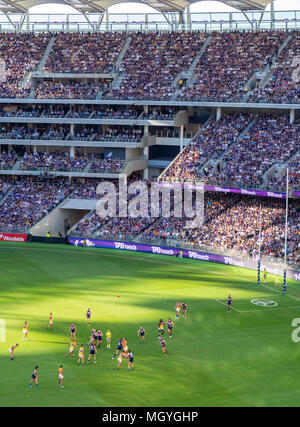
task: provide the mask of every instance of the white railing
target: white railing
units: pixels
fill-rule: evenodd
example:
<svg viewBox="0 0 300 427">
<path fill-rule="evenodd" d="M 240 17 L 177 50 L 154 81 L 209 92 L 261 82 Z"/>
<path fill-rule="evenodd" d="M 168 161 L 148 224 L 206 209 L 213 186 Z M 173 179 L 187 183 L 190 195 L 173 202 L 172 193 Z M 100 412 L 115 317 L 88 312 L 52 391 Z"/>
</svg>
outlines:
<svg viewBox="0 0 300 427">
<path fill-rule="evenodd" d="M 294 10 L 290 11 L 275 11 L 273 20 L 270 12 L 254 11 L 244 13 L 240 12 L 200 13 L 191 13 L 189 21 L 186 18 L 184 24 L 179 24 L 179 19 L 168 21 L 162 13 L 115 14 L 105 13 L 105 19 L 102 19 L 104 14 L 88 14 L 84 15 L 79 13 L 75 14 L 33 14 L 29 13 L 27 18 L 22 20 L 22 14 L 9 14 L 10 21 L 5 14 L 0 14 L 0 31 L 11 32 L 16 32 L 20 31 L 29 32 L 56 32 L 61 31 L 65 32 L 110 31 L 167 31 L 174 30 L 183 31 L 187 30 L 204 31 L 214 31 L 271 29 L 295 29 L 300 28 L 300 10 Z M 178 14 L 174 14 L 175 18 Z"/>
</svg>

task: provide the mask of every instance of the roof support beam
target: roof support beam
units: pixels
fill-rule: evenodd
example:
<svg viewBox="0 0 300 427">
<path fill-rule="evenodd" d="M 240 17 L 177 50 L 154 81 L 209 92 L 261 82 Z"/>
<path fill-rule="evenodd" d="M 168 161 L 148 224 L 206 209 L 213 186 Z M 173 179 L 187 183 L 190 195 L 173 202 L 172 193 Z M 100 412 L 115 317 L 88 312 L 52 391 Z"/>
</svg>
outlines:
<svg viewBox="0 0 300 427">
<path fill-rule="evenodd" d="M 84 4 L 89 6 L 90 8 L 94 9 L 94 12 L 103 13 L 104 13 L 105 9 L 102 8 L 91 2 L 87 0 L 80 0 L 80 1 L 84 6 Z M 68 0 L 64 0 L 65 3 L 71 6 L 77 10 L 84 15 L 88 12 L 83 12 L 79 7 L 75 7 L 73 3 L 72 2 Z M 85 15 L 85 19 L 90 23 L 87 17 Z"/>
<path fill-rule="evenodd" d="M 81 0 L 81 3 L 85 4 L 89 6 L 97 11 L 101 13 L 104 13 L 105 11 L 106 10 L 102 7 L 93 2 L 91 2 L 88 0 Z"/>
<path fill-rule="evenodd" d="M 159 2 L 168 6 L 172 8 L 173 8 L 174 11 L 182 12 L 182 13 L 184 12 L 184 8 L 181 7 L 174 4 L 173 3 L 166 0 L 159 0 Z"/>
<path fill-rule="evenodd" d="M 181 7 L 172 3 L 171 1 L 165 0 L 159 0 L 159 4 L 160 3 L 169 7 L 171 9 L 172 13 L 173 11 L 182 12 L 184 11 L 184 8 Z M 147 0 L 140 0 L 140 1 L 148 6 L 154 7 L 155 9 L 164 14 L 167 11 L 164 11 L 161 9 L 157 7 L 152 6 Z"/>
<path fill-rule="evenodd" d="M 9 16 L 9 14 L 5 12 L 3 12 L 9 21 L 10 23 L 13 27 L 16 32 L 17 29 L 15 23 L 13 22 Z"/>
<path fill-rule="evenodd" d="M 90 21 L 87 15 L 87 13 L 83 13 L 83 15 L 86 20 L 93 30 L 94 30 L 94 26 L 93 25 Z"/>
<path fill-rule="evenodd" d="M 104 18 L 105 12 L 101 13 L 99 15 L 98 23 L 96 27 L 97 31 L 99 31 L 99 30 Z"/>
<path fill-rule="evenodd" d="M 24 12 L 26 13 L 28 9 L 25 8 L 18 3 L 16 2 L 14 2 L 10 0 L 3 0 L 3 2 L 13 7 L 19 12 Z"/>
<path fill-rule="evenodd" d="M 249 23 L 250 23 L 252 29 L 253 27 L 253 22 L 252 22 L 244 11 L 242 11 L 243 14 L 246 18 Z"/>
<path fill-rule="evenodd" d="M 26 17 L 28 14 L 28 12 L 24 13 L 23 13 L 20 18 L 19 25 L 19 31 L 21 31 L 23 25 Z"/>
<path fill-rule="evenodd" d="M 264 15 L 266 8 L 261 12 L 261 14 L 257 27 L 257 29 L 259 29 Z"/>
</svg>

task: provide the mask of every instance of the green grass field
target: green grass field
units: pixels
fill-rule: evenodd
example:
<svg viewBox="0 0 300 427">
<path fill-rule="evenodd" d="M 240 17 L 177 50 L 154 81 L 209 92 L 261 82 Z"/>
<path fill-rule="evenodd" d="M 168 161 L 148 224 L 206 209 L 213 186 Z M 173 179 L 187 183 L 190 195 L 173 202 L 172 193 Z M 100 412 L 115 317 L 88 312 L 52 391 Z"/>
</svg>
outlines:
<svg viewBox="0 0 300 427">
<path fill-rule="evenodd" d="M 281 294 L 281 278 L 269 275 L 267 286 L 258 288 L 256 284 L 256 272 L 223 265 L 149 254 L 64 246 L 60 245 L 12 244 L 2 243 L 0 247 L 1 278 L 0 283 L 0 318 L 6 322 L 6 342 L 0 342 L 0 406 L 248 406 L 299 405 L 300 344 L 292 342 L 292 320 L 300 316 L 300 285 L 289 280 L 286 297 Z M 98 363 L 77 367 L 78 348 L 74 357 L 64 358 L 69 343 L 69 325 L 73 320 L 77 327 L 78 342 L 86 345 L 85 357 L 87 358 L 87 342 L 90 334 L 85 315 L 88 306 L 92 312 L 91 325 L 105 332 L 108 327 L 112 332 L 112 350 L 107 350 L 105 344 L 97 357 Z M 130 349 L 134 352 L 135 371 L 127 372 L 127 360 L 118 371 L 112 356 L 120 337 L 127 337 Z M 162 317 L 165 321 L 170 316 L 175 323 L 173 338 L 167 340 L 168 356 L 163 356 L 157 336 L 157 322 Z M 174 306 L 177 300 L 183 300 L 189 305 L 188 320 L 175 320 Z M 27 387 L 35 364 L 39 366 L 40 389 Z M 137 330 L 142 324 L 148 332 L 146 345 L 138 343 Z M 273 300 L 278 305 L 269 307 L 255 305 L 250 301 L 257 298 Z M 59 389 L 57 369 L 62 362 L 64 369 L 64 389 Z M 233 298 L 233 311 L 228 315 L 224 303 L 229 292 Z M 29 322 L 29 341 L 21 341 L 24 320 Z M 14 361 L 10 361 L 8 347 L 17 342 L 20 346 L 16 349 Z M 49 312 L 54 314 L 54 331 L 46 331 Z"/>
</svg>

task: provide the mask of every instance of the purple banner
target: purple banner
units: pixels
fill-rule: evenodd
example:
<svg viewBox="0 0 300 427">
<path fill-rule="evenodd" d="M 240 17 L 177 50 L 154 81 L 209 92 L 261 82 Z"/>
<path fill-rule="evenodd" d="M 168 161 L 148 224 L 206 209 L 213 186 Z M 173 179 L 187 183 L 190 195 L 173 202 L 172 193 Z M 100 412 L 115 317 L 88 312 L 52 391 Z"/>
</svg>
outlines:
<svg viewBox="0 0 300 427">
<path fill-rule="evenodd" d="M 204 191 L 209 191 L 227 193 L 232 193 L 248 195 L 268 197 L 284 199 L 286 198 L 286 193 L 268 191 L 264 190 L 253 190 L 249 189 L 233 188 L 218 186 L 207 185 L 203 185 Z M 189 186 L 193 189 L 197 188 L 200 189 L 201 181 L 198 185 L 196 184 L 183 183 L 179 183 L 159 182 L 164 187 L 175 187 L 179 186 L 183 187 L 183 185 Z M 296 192 L 299 194 L 299 198 L 300 196 L 300 192 Z M 294 194 L 295 196 L 295 191 Z"/>
<path fill-rule="evenodd" d="M 294 197 L 300 197 L 300 191 L 294 191 L 293 194 Z"/>
<path fill-rule="evenodd" d="M 254 190 L 235 188 L 222 187 L 218 186 L 214 186 L 204 185 L 205 192 L 206 191 L 210 191 L 228 193 L 234 193 L 239 194 L 250 195 L 268 197 L 279 198 L 283 199 L 287 198 L 285 193 L 266 191 L 267 190 Z"/>
<path fill-rule="evenodd" d="M 170 247 L 165 247 L 153 245 L 139 244 L 131 242 L 102 240 L 94 239 L 84 239 L 76 237 L 70 237 L 68 242 L 72 245 L 79 246 L 95 247 L 115 249 L 142 252 L 146 252 L 156 254 L 174 256 L 178 256 L 182 251 L 182 257 L 203 261 L 212 262 L 235 266 L 248 269 L 257 270 L 257 261 L 252 261 L 239 258 L 235 258 L 228 256 L 224 256 L 217 254 L 203 252 Z M 278 275 L 283 275 L 282 268 L 272 265 L 261 263 L 261 269 L 267 268 L 266 269 L 268 273 Z M 295 271 L 288 269 L 287 272 L 287 277 L 300 282 L 300 272 Z"/>
</svg>

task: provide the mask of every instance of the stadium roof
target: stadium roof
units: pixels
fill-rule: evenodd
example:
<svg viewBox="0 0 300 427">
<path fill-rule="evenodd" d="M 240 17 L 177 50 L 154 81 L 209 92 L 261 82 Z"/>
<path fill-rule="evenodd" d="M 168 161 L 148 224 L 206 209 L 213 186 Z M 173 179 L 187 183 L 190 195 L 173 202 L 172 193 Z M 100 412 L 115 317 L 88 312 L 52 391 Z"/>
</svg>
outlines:
<svg viewBox="0 0 300 427">
<path fill-rule="evenodd" d="M 80 12 L 83 13 L 102 13 L 110 6 L 120 3 L 124 3 L 129 1 L 144 4 L 152 7 L 160 12 L 183 12 L 186 7 L 194 3 L 196 3 L 203 0 L 54 0 L 0 0 L 0 11 L 4 13 L 22 13 L 27 12 L 30 7 L 45 3 L 57 3 L 72 6 Z M 220 1 L 241 11 L 258 10 L 264 9 L 273 0 L 220 0 Z"/>
</svg>

